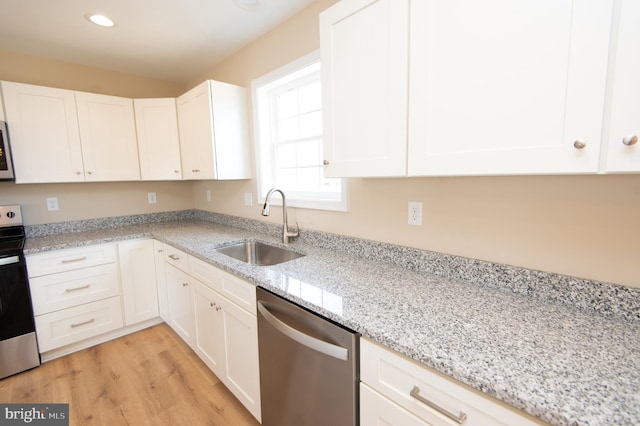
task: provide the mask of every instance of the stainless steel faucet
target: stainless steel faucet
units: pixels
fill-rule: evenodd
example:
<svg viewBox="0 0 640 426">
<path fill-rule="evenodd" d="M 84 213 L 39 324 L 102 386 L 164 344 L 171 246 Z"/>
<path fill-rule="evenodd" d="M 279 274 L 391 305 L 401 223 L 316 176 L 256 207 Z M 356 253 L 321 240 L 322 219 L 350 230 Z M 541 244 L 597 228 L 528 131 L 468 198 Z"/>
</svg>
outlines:
<svg viewBox="0 0 640 426">
<path fill-rule="evenodd" d="M 290 238 L 294 238 L 299 235 L 299 231 L 298 226 L 295 231 L 290 231 L 288 227 L 287 212 L 287 206 L 286 197 L 283 191 L 277 188 L 271 188 L 268 193 L 267 193 L 262 211 L 262 216 L 269 216 L 270 212 L 270 206 L 269 202 L 271 197 L 274 192 L 279 192 L 282 198 L 283 220 L 283 243 L 288 243 Z"/>
</svg>

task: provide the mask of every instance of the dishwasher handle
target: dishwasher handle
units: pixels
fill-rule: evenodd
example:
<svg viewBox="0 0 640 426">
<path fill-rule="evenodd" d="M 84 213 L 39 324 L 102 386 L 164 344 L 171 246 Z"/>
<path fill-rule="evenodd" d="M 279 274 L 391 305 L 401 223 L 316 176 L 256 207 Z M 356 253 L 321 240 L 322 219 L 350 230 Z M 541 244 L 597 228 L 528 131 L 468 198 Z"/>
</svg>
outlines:
<svg viewBox="0 0 640 426">
<path fill-rule="evenodd" d="M 283 334 L 295 341 L 311 349 L 337 359 L 347 361 L 349 357 L 348 349 L 333 344 L 308 335 L 294 328 L 275 317 L 262 302 L 258 301 L 257 306 L 258 310 L 267 322 Z"/>
</svg>

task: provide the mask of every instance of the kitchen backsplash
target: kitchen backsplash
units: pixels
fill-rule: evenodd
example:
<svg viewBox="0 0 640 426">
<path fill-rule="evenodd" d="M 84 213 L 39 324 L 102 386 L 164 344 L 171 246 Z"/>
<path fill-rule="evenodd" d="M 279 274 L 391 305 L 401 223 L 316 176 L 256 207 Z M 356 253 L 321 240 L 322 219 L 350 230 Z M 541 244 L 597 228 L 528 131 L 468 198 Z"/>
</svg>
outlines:
<svg viewBox="0 0 640 426">
<path fill-rule="evenodd" d="M 291 244 L 303 243 L 322 248 L 344 252 L 373 261 L 382 262 L 428 274 L 432 274 L 449 279 L 508 291 L 532 298 L 563 304 L 577 309 L 594 311 L 604 316 L 622 318 L 633 321 L 640 321 L 640 289 L 552 273 L 429 251 L 312 230 L 301 229 L 299 238 Z M 63 233 L 173 221 L 206 221 L 278 237 L 281 233 L 281 225 L 257 220 L 198 210 L 177 211 L 95 219 L 25 226 L 28 238 Z"/>
</svg>

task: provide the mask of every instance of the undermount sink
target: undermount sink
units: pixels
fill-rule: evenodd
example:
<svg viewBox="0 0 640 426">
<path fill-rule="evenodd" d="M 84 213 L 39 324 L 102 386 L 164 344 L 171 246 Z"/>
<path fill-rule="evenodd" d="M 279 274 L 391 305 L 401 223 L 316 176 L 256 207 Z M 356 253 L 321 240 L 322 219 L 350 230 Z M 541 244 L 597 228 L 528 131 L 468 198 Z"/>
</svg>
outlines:
<svg viewBox="0 0 640 426">
<path fill-rule="evenodd" d="M 275 265 L 298 258 L 303 257 L 304 255 L 288 249 L 270 245 L 265 243 L 254 241 L 248 241 L 224 246 L 216 249 L 216 251 L 225 255 L 250 264 L 264 266 Z"/>
</svg>

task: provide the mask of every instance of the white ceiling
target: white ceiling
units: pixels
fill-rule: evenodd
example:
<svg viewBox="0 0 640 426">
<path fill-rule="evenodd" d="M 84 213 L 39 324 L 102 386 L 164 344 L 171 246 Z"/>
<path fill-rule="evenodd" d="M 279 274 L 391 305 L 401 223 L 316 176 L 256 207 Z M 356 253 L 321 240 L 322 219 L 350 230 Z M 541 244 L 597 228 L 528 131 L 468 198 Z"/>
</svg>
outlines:
<svg viewBox="0 0 640 426">
<path fill-rule="evenodd" d="M 233 0 L 1 0 L 0 5 L 0 49 L 170 81 L 184 84 L 201 75 L 223 59 L 311 4 L 315 0 L 263 0 L 260 7 L 248 10 L 238 7 Z M 102 28 L 91 23 L 84 17 L 88 13 L 100 13 L 108 16 L 116 22 L 114 28 Z M 256 4 L 260 0 L 244 0 Z"/>
</svg>

